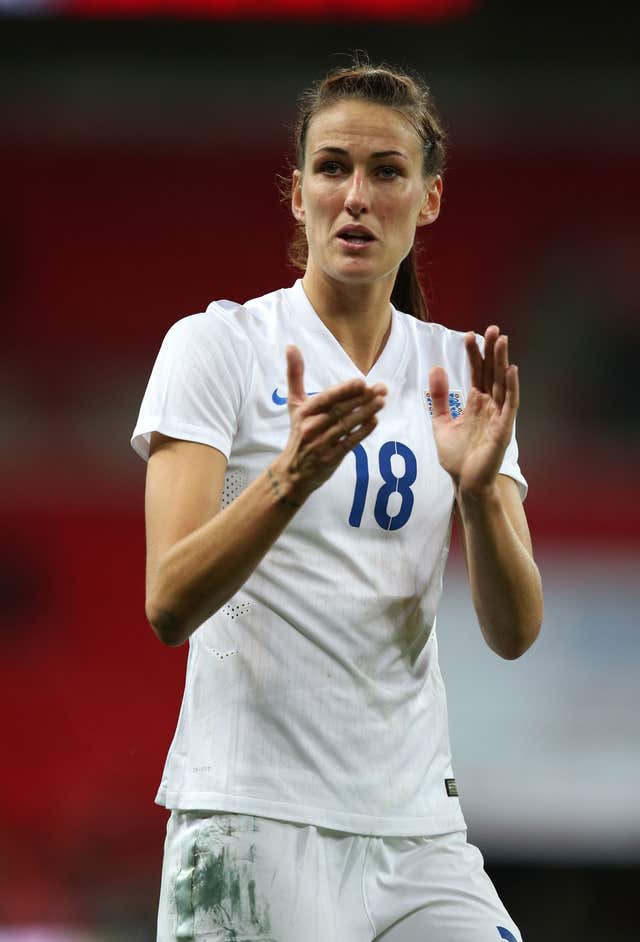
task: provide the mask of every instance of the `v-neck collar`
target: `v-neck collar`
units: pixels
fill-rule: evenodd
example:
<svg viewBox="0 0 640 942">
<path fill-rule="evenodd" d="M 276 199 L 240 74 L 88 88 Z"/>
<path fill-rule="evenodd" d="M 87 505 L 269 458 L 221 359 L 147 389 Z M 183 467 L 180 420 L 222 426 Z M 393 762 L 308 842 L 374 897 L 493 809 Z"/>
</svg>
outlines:
<svg viewBox="0 0 640 942">
<path fill-rule="evenodd" d="M 350 357 L 337 339 L 317 314 L 306 294 L 301 279 L 297 279 L 290 290 L 294 308 L 292 312 L 295 318 L 302 322 L 307 329 L 319 335 L 334 357 L 342 358 L 345 367 L 365 379 L 370 383 L 383 376 L 391 378 L 400 364 L 406 347 L 407 339 L 399 313 L 391 304 L 391 328 L 385 344 L 378 358 L 367 374 L 363 373 Z"/>
</svg>

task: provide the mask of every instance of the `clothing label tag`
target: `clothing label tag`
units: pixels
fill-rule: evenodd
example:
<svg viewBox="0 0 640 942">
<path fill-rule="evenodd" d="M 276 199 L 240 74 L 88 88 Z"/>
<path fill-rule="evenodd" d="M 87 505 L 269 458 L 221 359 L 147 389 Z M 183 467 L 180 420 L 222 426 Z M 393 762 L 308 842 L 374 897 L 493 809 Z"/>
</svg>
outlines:
<svg viewBox="0 0 640 942">
<path fill-rule="evenodd" d="M 448 797 L 458 797 L 458 792 L 456 783 L 455 779 L 445 779 L 445 786 L 447 793 Z"/>
<path fill-rule="evenodd" d="M 464 409 L 464 396 L 462 390 L 450 390 L 448 397 L 449 408 L 452 419 L 458 418 Z M 433 415 L 432 399 L 428 390 L 424 390 L 425 405 L 430 416 Z"/>
</svg>

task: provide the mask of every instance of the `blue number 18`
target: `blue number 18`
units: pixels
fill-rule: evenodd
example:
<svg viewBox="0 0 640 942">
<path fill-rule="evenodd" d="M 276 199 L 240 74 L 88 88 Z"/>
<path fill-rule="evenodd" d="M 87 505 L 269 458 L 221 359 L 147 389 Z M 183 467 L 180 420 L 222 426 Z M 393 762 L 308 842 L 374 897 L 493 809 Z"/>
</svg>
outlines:
<svg viewBox="0 0 640 942">
<path fill-rule="evenodd" d="M 395 531 L 406 524 L 413 509 L 414 495 L 410 486 L 415 482 L 417 474 L 417 464 L 415 455 L 410 448 L 401 442 L 389 441 L 382 445 L 379 452 L 379 468 L 384 483 L 379 490 L 376 499 L 374 511 L 375 520 L 382 529 Z M 368 456 L 363 446 L 359 444 L 354 447 L 356 478 L 354 497 L 348 523 L 355 528 L 360 526 L 364 509 L 369 480 Z M 389 497 L 396 492 L 400 493 L 402 499 L 400 507 L 396 515 L 392 517 L 388 512 Z M 404 473 L 400 478 L 395 475 L 391 466 L 391 459 L 394 454 L 400 455 L 404 462 Z"/>
</svg>

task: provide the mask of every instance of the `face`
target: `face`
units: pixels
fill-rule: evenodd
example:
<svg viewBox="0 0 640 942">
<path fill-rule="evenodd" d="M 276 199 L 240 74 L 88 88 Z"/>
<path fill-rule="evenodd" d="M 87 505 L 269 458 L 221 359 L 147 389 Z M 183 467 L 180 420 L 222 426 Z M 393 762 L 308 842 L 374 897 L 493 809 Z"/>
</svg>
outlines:
<svg viewBox="0 0 640 942">
<path fill-rule="evenodd" d="M 441 176 L 424 177 L 422 166 L 422 141 L 407 119 L 390 107 L 359 101 L 342 101 L 320 112 L 313 118 L 307 132 L 304 170 L 293 171 L 292 210 L 296 219 L 304 224 L 309 248 L 308 269 L 342 282 L 359 283 L 394 277 L 398 267 L 413 245 L 416 228 L 433 222 L 438 216 L 442 186 Z"/>
</svg>

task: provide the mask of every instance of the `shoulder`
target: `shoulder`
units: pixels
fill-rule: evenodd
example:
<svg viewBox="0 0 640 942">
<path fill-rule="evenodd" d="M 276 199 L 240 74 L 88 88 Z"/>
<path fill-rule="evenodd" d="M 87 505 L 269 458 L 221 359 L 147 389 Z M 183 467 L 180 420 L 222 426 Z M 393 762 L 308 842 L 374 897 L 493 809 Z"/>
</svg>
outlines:
<svg viewBox="0 0 640 942">
<path fill-rule="evenodd" d="M 281 288 L 256 298 L 240 302 L 223 299 L 212 301 L 207 307 L 204 315 L 208 329 L 215 332 L 224 331 L 247 340 L 260 340 L 289 318 L 290 302 L 287 296 L 291 289 Z"/>
<path fill-rule="evenodd" d="M 165 342 L 179 345 L 193 340 L 203 342 L 219 340 L 223 336 L 240 341 L 263 321 L 277 313 L 278 306 L 282 306 L 281 292 L 283 288 L 260 297 L 243 302 L 226 299 L 217 299 L 209 302 L 203 311 L 183 316 L 170 325 L 165 334 Z"/>
<path fill-rule="evenodd" d="M 457 345 L 463 343 L 464 332 L 447 327 L 439 323 L 428 321 L 422 321 L 411 315 L 394 308 L 395 313 L 404 325 L 406 329 L 412 332 L 418 337 L 422 339 L 436 339 L 438 342 Z"/>
<path fill-rule="evenodd" d="M 448 361 L 466 360 L 464 341 L 465 332 L 450 328 L 438 323 L 421 321 L 411 315 L 396 310 L 396 314 L 410 338 L 418 354 L 429 358 L 438 357 Z"/>
</svg>

